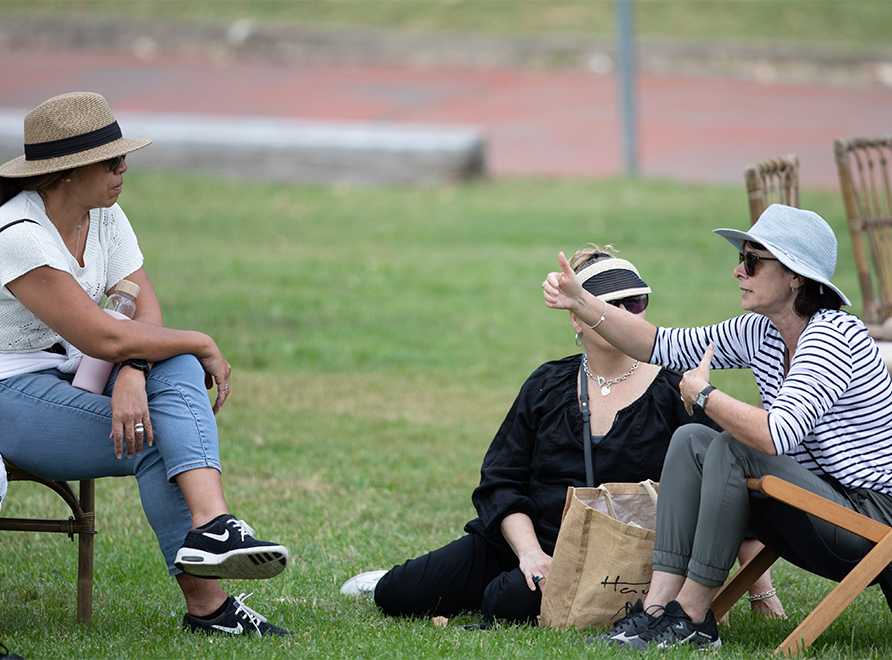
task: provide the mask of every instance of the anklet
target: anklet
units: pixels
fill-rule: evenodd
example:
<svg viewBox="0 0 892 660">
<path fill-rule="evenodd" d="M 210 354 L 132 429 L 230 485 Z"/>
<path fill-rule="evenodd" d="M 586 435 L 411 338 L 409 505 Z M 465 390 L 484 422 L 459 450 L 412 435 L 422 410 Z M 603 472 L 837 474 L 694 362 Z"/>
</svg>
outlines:
<svg viewBox="0 0 892 660">
<path fill-rule="evenodd" d="M 754 596 L 752 595 L 746 596 L 750 602 L 756 602 L 765 600 L 777 594 L 776 588 L 773 588 L 768 591 Z"/>
</svg>

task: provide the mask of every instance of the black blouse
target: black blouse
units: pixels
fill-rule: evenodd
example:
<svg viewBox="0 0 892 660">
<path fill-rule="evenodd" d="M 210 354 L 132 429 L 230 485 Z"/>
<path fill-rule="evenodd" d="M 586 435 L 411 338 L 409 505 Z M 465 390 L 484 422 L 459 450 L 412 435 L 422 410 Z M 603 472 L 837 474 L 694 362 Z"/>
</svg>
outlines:
<svg viewBox="0 0 892 660">
<path fill-rule="evenodd" d="M 483 534 L 492 540 L 504 542 L 500 529 L 501 521 L 511 513 L 526 513 L 532 520 L 540 543 L 545 553 L 552 554 L 559 529 L 568 486 L 585 487 L 585 469 L 582 439 L 583 423 L 577 396 L 577 378 L 581 357 L 574 355 L 541 365 L 525 382 L 485 456 L 481 470 L 481 481 L 471 497 L 479 517 L 466 524 L 465 531 Z M 673 432 L 686 423 L 700 423 L 719 428 L 703 412 L 696 409 L 694 416 L 688 416 L 679 393 L 680 373 L 662 369 L 645 393 L 629 406 L 619 411 L 610 430 L 594 444 L 592 453 L 595 483 L 636 482 L 647 479 L 659 481 L 665 455 Z"/>
</svg>

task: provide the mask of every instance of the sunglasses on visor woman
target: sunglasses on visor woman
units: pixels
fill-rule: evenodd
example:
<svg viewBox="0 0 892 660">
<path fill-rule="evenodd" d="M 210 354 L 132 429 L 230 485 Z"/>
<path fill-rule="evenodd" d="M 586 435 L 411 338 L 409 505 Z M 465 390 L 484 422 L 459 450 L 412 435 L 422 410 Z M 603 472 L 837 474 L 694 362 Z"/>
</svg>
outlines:
<svg viewBox="0 0 892 660">
<path fill-rule="evenodd" d="M 609 304 L 619 307 L 621 305 L 629 312 L 635 314 L 639 314 L 647 308 L 649 301 L 649 297 L 646 293 L 641 295 L 615 300 L 609 302 Z"/>
</svg>

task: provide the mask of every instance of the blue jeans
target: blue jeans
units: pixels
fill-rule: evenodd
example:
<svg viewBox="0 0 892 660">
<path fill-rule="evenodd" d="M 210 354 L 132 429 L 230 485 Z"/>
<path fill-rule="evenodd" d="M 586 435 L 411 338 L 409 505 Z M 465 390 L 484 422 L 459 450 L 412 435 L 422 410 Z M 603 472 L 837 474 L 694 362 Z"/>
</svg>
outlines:
<svg viewBox="0 0 892 660">
<path fill-rule="evenodd" d="M 115 476 L 136 476 L 142 505 L 172 575 L 180 572 L 172 563 L 192 524 L 192 518 L 181 490 L 174 480 L 176 475 L 192 469 L 210 467 L 220 470 L 217 427 L 204 383 L 204 370 L 193 355 L 181 355 L 155 364 L 147 380 L 146 389 L 154 439 L 153 446 L 144 445 L 140 456 L 116 458 L 111 434 L 112 425 L 111 394 L 118 370 L 114 370 L 103 395 L 84 392 L 69 385 L 73 376 L 54 369 L 10 377 L 0 382 L 0 454 L 16 465 L 36 475 L 56 480 L 77 480 Z"/>
</svg>

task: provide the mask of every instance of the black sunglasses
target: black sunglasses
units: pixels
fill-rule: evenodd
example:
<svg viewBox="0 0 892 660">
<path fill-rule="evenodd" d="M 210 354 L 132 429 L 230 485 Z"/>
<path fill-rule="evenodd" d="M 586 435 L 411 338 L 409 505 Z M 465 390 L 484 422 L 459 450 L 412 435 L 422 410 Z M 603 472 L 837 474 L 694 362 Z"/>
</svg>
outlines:
<svg viewBox="0 0 892 660">
<path fill-rule="evenodd" d="M 753 277 L 755 274 L 756 266 L 760 260 L 769 260 L 778 261 L 777 258 L 761 256 L 752 252 L 745 253 L 741 251 L 739 254 L 739 263 L 744 264 L 745 272 L 749 277 Z"/>
<path fill-rule="evenodd" d="M 635 314 L 639 314 L 647 308 L 649 301 L 649 297 L 646 293 L 641 295 L 634 296 L 616 300 L 610 301 L 610 304 L 618 307 L 621 305 L 629 312 Z"/>
<path fill-rule="evenodd" d="M 108 161 L 108 167 L 111 172 L 115 172 L 119 168 L 121 163 L 125 160 L 127 154 L 119 156 L 112 158 Z"/>
</svg>

